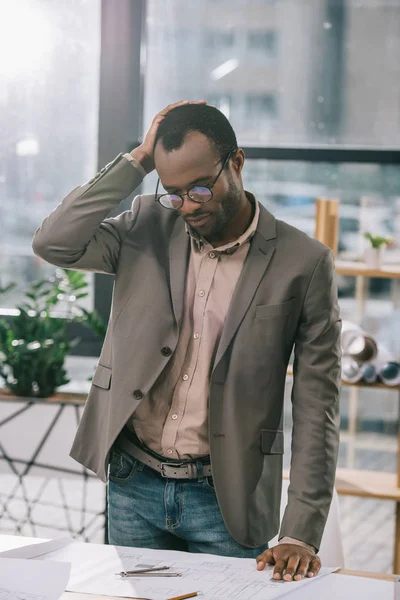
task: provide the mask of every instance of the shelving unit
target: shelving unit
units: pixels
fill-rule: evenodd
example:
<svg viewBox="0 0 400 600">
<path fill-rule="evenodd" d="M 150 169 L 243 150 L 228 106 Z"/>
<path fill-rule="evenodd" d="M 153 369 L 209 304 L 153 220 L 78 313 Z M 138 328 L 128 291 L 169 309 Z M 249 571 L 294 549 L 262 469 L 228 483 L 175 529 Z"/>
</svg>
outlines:
<svg viewBox="0 0 400 600">
<path fill-rule="evenodd" d="M 336 474 L 335 486 L 338 494 L 383 500 L 388 500 L 396 502 L 393 572 L 399 574 L 400 570 L 400 425 L 397 443 L 397 473 L 387 473 L 375 471 L 360 470 L 345 468 L 337 469 Z M 400 279 L 400 265 L 386 265 L 379 269 L 368 269 L 365 264 L 357 262 L 336 260 L 336 274 L 356 277 L 356 298 L 360 303 L 364 303 L 368 278 L 379 278 Z M 380 382 L 370 384 L 362 382 L 352 384 L 342 380 L 342 385 L 352 388 L 353 392 L 357 393 L 360 388 L 397 391 L 400 412 L 400 385 L 390 386 Z M 287 373 L 290 376 L 294 375 L 290 366 Z M 284 471 L 284 477 L 289 478 L 289 471 Z"/>
<path fill-rule="evenodd" d="M 364 263 L 352 261 L 344 261 L 336 260 L 336 273 L 342 275 L 349 276 L 373 278 L 379 278 L 400 279 L 400 265 L 385 265 L 380 269 L 368 269 Z"/>
<path fill-rule="evenodd" d="M 362 381 L 354 383 L 350 383 L 346 381 L 342 380 L 342 385 L 349 387 L 354 387 L 372 389 L 396 390 L 400 392 L 400 385 L 390 386 L 381 382 L 370 383 L 372 384 L 362 382 Z M 290 365 L 287 370 L 287 376 L 293 376 L 292 366 Z"/>
<path fill-rule="evenodd" d="M 0 465 L 2 469 L 1 508 L 2 516 L 8 523 L 5 527 L 12 527 L 15 534 L 25 530 L 36 534 L 37 528 L 46 527 L 57 531 L 59 535 L 78 537 L 85 541 L 98 541 L 91 536 L 102 530 L 106 521 L 105 504 L 97 499 L 105 496 L 105 487 L 90 471 L 71 461 L 66 462 L 62 451 L 53 453 L 52 449 L 61 432 L 67 438 L 73 434 L 74 424 L 79 422 L 86 399 L 86 394 L 70 392 L 59 392 L 48 398 L 22 397 L 14 395 L 4 388 L 0 388 Z M 15 445 L 9 443 L 10 435 L 19 438 L 27 423 L 39 423 L 39 418 L 43 419 L 41 428 L 36 428 L 34 436 L 27 436 L 30 440 L 19 447 L 17 452 Z M 50 505 L 53 516 L 51 523 L 46 523 L 46 515 Z M 68 485 L 71 492 L 64 493 Z"/>
</svg>

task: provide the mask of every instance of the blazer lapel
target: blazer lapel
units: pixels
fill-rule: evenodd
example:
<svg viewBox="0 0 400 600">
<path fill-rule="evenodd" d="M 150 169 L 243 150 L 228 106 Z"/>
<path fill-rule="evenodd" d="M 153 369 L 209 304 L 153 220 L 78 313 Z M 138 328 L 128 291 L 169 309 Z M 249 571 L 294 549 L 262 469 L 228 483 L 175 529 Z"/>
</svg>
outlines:
<svg viewBox="0 0 400 600">
<path fill-rule="evenodd" d="M 253 298 L 259 284 L 270 262 L 275 250 L 275 218 L 264 208 L 260 205 L 260 215 L 259 224 L 250 246 L 236 289 L 231 302 L 217 351 L 214 365 L 214 369 L 222 358 L 246 313 Z"/>
<path fill-rule="evenodd" d="M 173 308 L 175 319 L 179 330 L 182 319 L 185 283 L 188 265 L 190 242 L 183 220 L 177 217 L 174 226 L 170 242 L 170 254 L 169 258 L 170 264 L 170 284 Z"/>
</svg>

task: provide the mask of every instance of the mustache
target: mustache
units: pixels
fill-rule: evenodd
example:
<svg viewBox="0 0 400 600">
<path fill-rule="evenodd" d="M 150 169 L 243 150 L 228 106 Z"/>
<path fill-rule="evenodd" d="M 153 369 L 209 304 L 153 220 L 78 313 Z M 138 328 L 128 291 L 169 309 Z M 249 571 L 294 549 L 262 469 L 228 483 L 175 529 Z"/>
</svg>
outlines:
<svg viewBox="0 0 400 600">
<path fill-rule="evenodd" d="M 201 219 L 211 215 L 210 211 L 206 213 L 199 213 L 193 214 L 189 216 L 183 216 L 182 218 L 186 221 L 200 220 Z"/>
</svg>

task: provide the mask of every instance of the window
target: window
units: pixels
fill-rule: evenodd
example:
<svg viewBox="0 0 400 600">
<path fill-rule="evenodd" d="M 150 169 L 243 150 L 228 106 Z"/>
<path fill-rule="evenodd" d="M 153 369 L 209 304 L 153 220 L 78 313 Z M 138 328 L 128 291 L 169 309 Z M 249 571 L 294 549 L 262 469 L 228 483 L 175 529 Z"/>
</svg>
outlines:
<svg viewBox="0 0 400 600">
<path fill-rule="evenodd" d="M 245 98 L 245 110 L 249 112 L 251 117 L 256 120 L 259 118 L 264 118 L 275 119 L 277 116 L 277 101 L 275 96 L 268 94 L 248 94 Z"/>
<path fill-rule="evenodd" d="M 252 52 L 256 52 L 261 54 L 264 56 L 270 56 L 275 57 L 277 53 L 277 37 L 276 32 L 271 30 L 265 31 L 252 30 L 247 32 L 247 46 Z"/>
<path fill-rule="evenodd" d="M 342 163 L 343 164 L 269 161 L 253 159 L 246 161 L 243 176 L 245 188 L 253 192 L 259 201 L 278 218 L 302 230 L 313 238 L 315 231 L 315 198 L 340 199 L 339 224 L 339 257 L 348 260 L 356 260 L 362 257 L 365 242 L 362 233 L 369 230 L 377 234 L 394 237 L 395 245 L 387 249 L 385 263 L 390 264 L 400 264 L 400 201 L 398 197 L 398 183 L 400 179 L 400 166 Z M 354 279 L 341 276 L 338 280 L 341 296 L 354 295 Z M 377 293 L 387 291 L 386 280 L 376 281 L 375 289 Z"/>
<path fill-rule="evenodd" d="M 389 0 L 374 2 L 363 0 L 299 2 L 295 0 L 276 2 L 248 2 L 233 0 L 228 2 L 173 0 L 147 0 L 147 42 L 145 81 L 145 125 L 149 124 L 153 115 L 167 104 L 185 98 L 206 98 L 229 95 L 233 98 L 230 118 L 242 145 L 319 144 L 388 147 L 400 147 L 400 79 L 398 75 L 398 58 L 400 54 L 400 3 Z M 275 98 L 276 122 L 273 127 L 267 118 L 256 129 L 242 108 L 242 96 Z M 161 26 L 170 30 L 174 48 L 167 51 L 157 43 L 157 30 Z M 188 45 L 176 32 L 182 29 L 186 30 L 191 41 Z"/>
<path fill-rule="evenodd" d="M 148 0 L 147 55 L 144 126 L 148 127 L 154 114 L 168 103 L 187 98 L 204 98 L 221 109 L 231 121 L 241 146 L 322 146 L 400 148 L 400 79 L 397 72 L 400 53 L 400 4 L 391 1 L 348 0 L 342 3 L 323 0 L 307 3 L 290 0 L 278 2 L 247 2 L 232 0 L 229 4 L 205 0 L 200 3 L 189 3 L 184 0 L 169 0 L 168 5 L 160 0 Z M 341 202 L 340 233 L 340 251 L 343 256 L 354 257 L 360 254 L 363 242 L 360 232 L 373 225 L 375 231 L 392 235 L 400 248 L 400 207 L 398 199 L 400 186 L 400 167 L 381 164 L 287 162 L 255 159 L 245 161 L 244 183 L 275 214 L 314 235 L 314 198 L 319 197 L 339 198 Z M 175 50 L 179 59 L 164 77 L 169 65 L 165 54 L 153 44 L 155 26 L 158 21 L 173 31 L 184 26 L 196 40 L 196 55 L 186 49 L 176 37 Z M 235 33 L 232 45 L 226 45 L 224 57 L 207 50 L 210 22 L 215 36 L 229 28 Z M 390 261 L 400 261 L 398 250 L 390 249 L 387 254 Z M 145 179 L 145 191 L 154 191 L 155 181 Z M 346 294 L 345 286 L 354 282 L 342 279 L 341 290 Z M 365 210 L 365 199 L 373 203 Z"/>
<path fill-rule="evenodd" d="M 228 119 L 230 119 L 233 106 L 232 105 L 232 97 L 227 94 L 225 95 L 217 95 L 209 97 L 208 102 L 219 109 Z"/>
<path fill-rule="evenodd" d="M 225 31 L 220 29 L 215 31 L 209 31 L 206 35 L 206 43 L 210 50 L 221 48 L 231 48 L 234 43 L 234 31 Z"/>
<path fill-rule="evenodd" d="M 15 308 L 29 283 L 43 276 L 53 274 L 54 268 L 32 254 L 31 243 L 34 232 L 42 220 L 62 199 L 70 190 L 88 180 L 97 169 L 97 146 L 100 42 L 100 0 L 59 0 L 56 4 L 42 0 L 9 0 L 0 5 L 0 129 L 2 133 L 0 139 L 0 287 L 15 280 L 17 289 L 2 299 L 0 308 Z"/>
</svg>

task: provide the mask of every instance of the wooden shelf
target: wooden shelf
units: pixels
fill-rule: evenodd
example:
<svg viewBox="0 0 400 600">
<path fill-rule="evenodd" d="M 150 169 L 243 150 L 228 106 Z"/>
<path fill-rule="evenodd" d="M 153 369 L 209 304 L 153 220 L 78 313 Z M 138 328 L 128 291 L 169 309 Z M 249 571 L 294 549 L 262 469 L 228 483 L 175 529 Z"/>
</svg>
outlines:
<svg viewBox="0 0 400 600">
<path fill-rule="evenodd" d="M 336 475 L 335 486 L 338 494 L 368 498 L 372 498 L 386 500 L 400 501 L 400 489 L 397 484 L 397 474 L 381 472 L 347 469 L 342 468 L 336 470 Z"/>
<path fill-rule="evenodd" d="M 369 389 L 378 389 L 395 390 L 400 391 L 400 384 L 394 386 L 390 386 L 381 382 L 367 383 L 362 381 L 354 383 L 350 383 L 346 381 L 342 380 L 342 385 L 350 387 L 364 388 Z M 293 376 L 293 372 L 292 365 L 289 365 L 287 371 L 287 376 Z"/>
<path fill-rule="evenodd" d="M 335 487 L 338 494 L 343 495 L 394 501 L 400 502 L 400 487 L 397 486 L 397 474 L 391 473 L 384 473 L 376 471 L 356 470 L 344 468 L 339 468 L 336 472 Z M 289 471 L 284 469 L 283 478 L 289 479 Z"/>
<path fill-rule="evenodd" d="M 333 573 L 336 573 L 334 574 L 353 576 L 368 578 L 381 580 L 388 581 L 396 581 L 397 576 L 393 574 L 362 571 L 356 571 L 345 569 L 339 569 Z"/>
<path fill-rule="evenodd" d="M 363 262 L 336 260 L 336 273 L 341 275 L 350 276 L 361 276 L 377 278 L 383 278 L 400 279 L 400 265 L 385 265 L 380 269 L 368 269 Z"/>
</svg>

